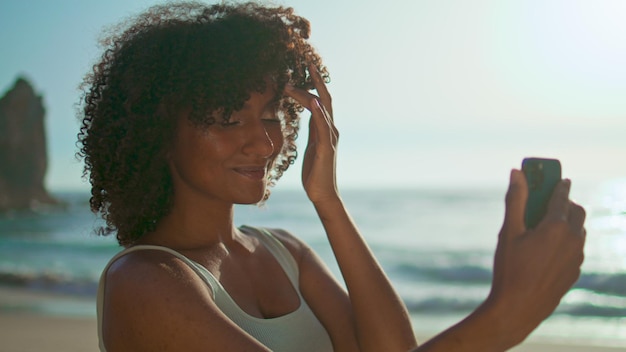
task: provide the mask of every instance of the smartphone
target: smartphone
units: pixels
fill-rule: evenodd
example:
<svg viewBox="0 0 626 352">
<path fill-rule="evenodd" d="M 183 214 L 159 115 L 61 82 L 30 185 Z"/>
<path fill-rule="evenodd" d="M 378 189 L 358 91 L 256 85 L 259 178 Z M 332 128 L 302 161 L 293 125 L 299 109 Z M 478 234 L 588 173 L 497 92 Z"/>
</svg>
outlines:
<svg viewBox="0 0 626 352">
<path fill-rule="evenodd" d="M 525 212 L 525 224 L 528 229 L 535 228 L 545 215 L 547 211 L 548 204 L 554 189 L 557 184 L 561 179 L 561 165 L 559 160 L 532 157 L 523 159 L 522 164 L 522 170 L 526 178 L 529 192 Z"/>
</svg>

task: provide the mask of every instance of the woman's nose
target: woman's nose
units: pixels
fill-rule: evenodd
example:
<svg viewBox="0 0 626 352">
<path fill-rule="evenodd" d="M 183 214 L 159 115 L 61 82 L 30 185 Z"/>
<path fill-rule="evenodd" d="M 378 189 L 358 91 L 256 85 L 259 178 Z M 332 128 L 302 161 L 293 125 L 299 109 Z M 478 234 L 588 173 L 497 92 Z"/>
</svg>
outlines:
<svg viewBox="0 0 626 352">
<path fill-rule="evenodd" d="M 254 128 L 249 129 L 247 132 L 246 144 L 244 146 L 244 151 L 245 153 L 265 158 L 269 158 L 274 154 L 275 148 L 274 142 L 270 133 L 262 121 L 258 121 L 260 122 L 254 124 Z"/>
</svg>

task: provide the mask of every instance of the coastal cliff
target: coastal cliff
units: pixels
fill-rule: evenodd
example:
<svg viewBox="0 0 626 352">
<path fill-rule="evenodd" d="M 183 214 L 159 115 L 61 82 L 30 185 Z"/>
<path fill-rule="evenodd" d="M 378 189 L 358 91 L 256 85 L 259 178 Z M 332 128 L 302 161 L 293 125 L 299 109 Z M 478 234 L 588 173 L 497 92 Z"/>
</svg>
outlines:
<svg viewBox="0 0 626 352">
<path fill-rule="evenodd" d="M 47 159 L 46 138 L 44 122 L 45 112 L 41 96 L 37 96 L 31 84 L 25 78 L 18 78 L 13 87 L 6 92 L 0 99 L 0 212 L 15 209 L 32 209 L 42 205 L 51 205 L 60 203 L 50 195 L 43 185 L 48 163 Z"/>
</svg>

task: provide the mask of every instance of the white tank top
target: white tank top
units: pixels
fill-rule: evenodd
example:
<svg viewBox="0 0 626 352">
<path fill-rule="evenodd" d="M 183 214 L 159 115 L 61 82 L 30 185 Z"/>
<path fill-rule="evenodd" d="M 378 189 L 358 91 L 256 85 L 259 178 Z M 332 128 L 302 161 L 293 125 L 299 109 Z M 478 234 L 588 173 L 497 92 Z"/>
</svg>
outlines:
<svg viewBox="0 0 626 352">
<path fill-rule="evenodd" d="M 104 268 L 100 278 L 97 301 L 98 331 L 100 351 L 106 352 L 102 336 L 102 315 L 104 304 L 104 290 L 106 273 L 111 264 L 119 258 L 133 251 L 142 250 L 160 250 L 170 253 L 189 265 L 210 288 L 215 302 L 222 312 L 241 328 L 273 351 L 302 351 L 319 352 L 333 351 L 332 344 L 327 332 L 306 303 L 299 290 L 299 271 L 295 259 L 279 240 L 266 229 L 261 229 L 246 227 L 251 230 L 246 232 L 256 236 L 273 255 L 286 273 L 298 295 L 301 303 L 298 309 L 285 315 L 273 318 L 265 319 L 255 317 L 248 314 L 239 307 L 220 283 L 206 268 L 181 254 L 167 247 L 148 245 L 139 245 L 128 248 L 115 255 Z"/>
</svg>

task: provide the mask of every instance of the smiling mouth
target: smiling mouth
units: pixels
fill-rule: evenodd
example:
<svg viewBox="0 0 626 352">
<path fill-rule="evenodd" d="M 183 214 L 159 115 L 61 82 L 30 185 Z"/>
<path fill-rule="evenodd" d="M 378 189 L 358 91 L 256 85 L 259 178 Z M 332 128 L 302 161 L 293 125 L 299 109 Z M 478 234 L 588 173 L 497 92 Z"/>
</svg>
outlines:
<svg viewBox="0 0 626 352">
<path fill-rule="evenodd" d="M 266 173 L 266 169 L 263 167 L 244 167 L 240 168 L 235 168 L 234 171 L 248 178 L 255 180 L 261 180 L 265 178 Z"/>
</svg>

